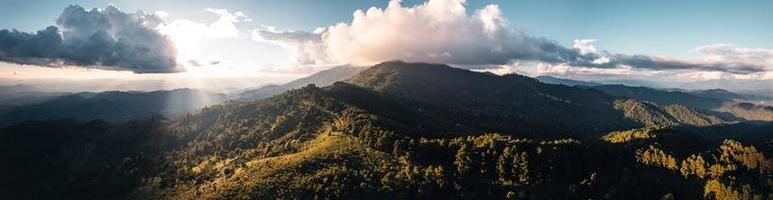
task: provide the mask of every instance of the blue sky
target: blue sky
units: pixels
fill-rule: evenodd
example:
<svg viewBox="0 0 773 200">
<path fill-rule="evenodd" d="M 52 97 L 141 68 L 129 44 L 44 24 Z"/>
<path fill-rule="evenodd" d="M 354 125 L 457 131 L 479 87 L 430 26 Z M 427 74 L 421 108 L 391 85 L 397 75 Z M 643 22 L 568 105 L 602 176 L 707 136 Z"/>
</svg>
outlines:
<svg viewBox="0 0 773 200">
<path fill-rule="evenodd" d="M 567 45 L 577 38 L 595 38 L 597 47 L 614 52 L 685 56 L 692 56 L 690 50 L 703 44 L 728 43 L 751 48 L 773 48 L 773 1 L 763 1 L 684 0 L 680 1 L 658 0 L 636 1 L 602 0 L 579 1 L 575 0 L 512 0 L 489 1 L 469 1 L 468 13 L 489 4 L 498 4 L 513 27 L 527 32 L 532 35 L 546 37 Z M 385 7 L 387 0 L 352 0 L 320 1 L 287 0 L 277 1 L 218 1 L 196 0 L 187 1 L 141 0 L 122 0 L 106 1 L 92 0 L 72 1 L 50 0 L 3 0 L 0 9 L 0 29 L 17 29 L 27 31 L 35 31 L 52 24 L 63 8 L 70 4 L 77 4 L 87 8 L 102 8 L 111 4 L 130 12 L 136 10 L 152 11 L 163 10 L 181 16 L 196 18 L 202 16 L 195 14 L 202 9 L 210 7 L 245 11 L 256 23 L 296 30 L 308 30 L 341 22 L 351 21 L 353 10 L 366 9 L 373 6 Z M 403 5 L 412 5 L 424 1 L 405 1 Z"/>
<path fill-rule="evenodd" d="M 398 59 L 409 61 L 447 63 L 458 67 L 502 73 L 514 72 L 530 75 L 551 75 L 588 80 L 613 79 L 633 79 L 664 82 L 722 80 L 739 80 L 763 82 L 760 87 L 773 87 L 773 1 L 673 0 L 624 1 L 602 0 L 509 0 L 469 1 L 461 5 L 464 13 L 454 13 L 454 8 L 463 0 L 433 0 L 439 5 L 431 6 L 420 0 L 404 0 L 398 7 L 388 10 L 389 0 L 337 0 L 333 1 L 289 0 L 276 1 L 196 0 L 185 1 L 147 0 L 71 0 L 0 0 L 0 30 L 5 29 L 33 33 L 55 24 L 65 38 L 75 33 L 55 21 L 69 5 L 78 5 L 86 9 L 98 8 L 105 16 L 107 5 L 114 5 L 124 13 L 134 13 L 141 9 L 146 15 L 164 12 L 161 25 L 145 28 L 160 37 L 168 36 L 173 44 L 131 44 L 158 50 L 177 49 L 177 55 L 157 55 L 160 60 L 172 56 L 179 65 L 148 69 L 136 66 L 136 61 L 148 63 L 140 58 L 121 58 L 121 63 L 95 67 L 84 65 L 109 63 L 114 61 L 96 60 L 64 68 L 30 67 L 17 64 L 38 64 L 39 58 L 0 56 L 0 79 L 45 78 L 49 79 L 77 77 L 142 79 L 164 77 L 226 78 L 249 75 L 246 79 L 267 79 L 263 82 L 287 81 L 331 66 L 343 64 L 368 65 L 378 61 Z M 42 59 L 50 65 L 56 61 L 74 61 L 71 54 Z M 111 36 L 116 40 L 127 37 L 133 41 L 147 40 L 136 35 Z M 143 74 L 148 72 L 185 72 L 169 75 Z M 2 49 L 8 55 L 19 47 Z M 135 63 L 131 66 L 116 66 L 122 63 Z M 372 7 L 378 8 L 372 13 L 367 10 Z"/>
</svg>

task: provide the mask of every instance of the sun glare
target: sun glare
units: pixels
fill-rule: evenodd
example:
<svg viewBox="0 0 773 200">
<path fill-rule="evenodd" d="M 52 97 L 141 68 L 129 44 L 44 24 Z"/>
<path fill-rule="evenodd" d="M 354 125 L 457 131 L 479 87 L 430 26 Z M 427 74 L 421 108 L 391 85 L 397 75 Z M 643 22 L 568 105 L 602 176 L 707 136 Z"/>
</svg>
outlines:
<svg viewBox="0 0 773 200">
<path fill-rule="evenodd" d="M 182 63 L 188 65 L 188 61 L 195 58 L 195 54 L 196 50 L 200 47 L 200 42 L 201 38 L 195 35 L 197 33 L 192 33 L 188 31 L 183 27 L 172 27 L 165 31 L 174 44 L 177 51 L 177 55 L 178 63 Z"/>
</svg>

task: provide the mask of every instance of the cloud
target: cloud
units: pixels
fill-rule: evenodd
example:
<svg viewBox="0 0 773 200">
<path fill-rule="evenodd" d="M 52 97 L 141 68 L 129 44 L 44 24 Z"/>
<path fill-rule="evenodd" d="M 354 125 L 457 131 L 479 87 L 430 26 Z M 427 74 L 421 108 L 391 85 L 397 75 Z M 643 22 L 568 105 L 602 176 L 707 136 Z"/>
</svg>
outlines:
<svg viewBox="0 0 773 200">
<path fill-rule="evenodd" d="M 243 21 L 251 21 L 243 12 L 239 11 L 232 13 L 225 9 L 221 9 L 207 8 L 206 11 L 213 13 L 219 16 L 217 20 L 212 23 L 208 25 L 208 33 L 212 37 L 236 37 L 239 35 L 239 31 L 236 26 L 236 23 Z"/>
<path fill-rule="evenodd" d="M 88 11 L 78 5 L 71 5 L 65 9 L 56 20 L 56 26 L 51 26 L 35 33 L 27 33 L 14 30 L 0 30 L 0 60 L 8 62 L 56 67 L 69 65 L 90 67 L 111 70 L 131 71 L 137 73 L 166 73 L 183 71 L 176 64 L 176 50 L 170 39 L 153 29 L 163 22 L 159 17 L 139 11 L 135 13 L 125 13 L 113 6 L 109 6 L 104 9 L 93 9 Z"/>
<path fill-rule="evenodd" d="M 318 64 L 327 64 L 337 62 L 328 59 L 325 51 L 325 47 L 321 40 L 320 33 L 316 32 L 313 33 L 300 31 L 282 30 L 278 30 L 273 27 L 264 26 L 252 31 L 252 39 L 262 42 L 269 42 L 283 46 L 295 51 L 296 59 L 296 63 L 301 65 Z M 322 31 L 320 28 L 316 31 Z"/>
<path fill-rule="evenodd" d="M 321 29 L 315 33 L 300 33 L 296 31 L 283 31 L 261 30 L 255 32 L 265 39 L 277 41 L 298 47 L 300 60 L 318 64 L 329 63 L 371 64 L 386 60 L 400 59 L 406 61 L 413 61 L 476 65 L 485 64 L 506 63 L 514 57 L 527 57 L 535 55 L 546 55 L 538 53 L 544 48 L 554 48 L 559 45 L 554 42 L 526 36 L 522 34 L 506 30 L 505 21 L 497 5 L 490 5 L 468 16 L 462 1 L 445 1 L 433 0 L 414 7 L 402 7 L 399 1 L 391 1 L 386 9 L 370 8 L 365 12 L 361 10 L 354 11 L 354 20 L 349 24 L 341 23 Z M 511 45 L 500 42 L 507 39 Z"/>
<path fill-rule="evenodd" d="M 178 19 L 168 23 L 159 25 L 157 29 L 163 34 L 170 36 L 178 48 L 178 59 L 187 61 L 183 63 L 189 66 L 200 66 L 212 61 L 202 60 L 202 52 L 211 52 L 214 47 L 209 47 L 202 41 L 208 41 L 220 39 L 231 39 L 241 37 L 242 31 L 237 27 L 238 23 L 245 22 L 251 20 L 241 11 L 232 12 L 224 9 L 207 8 L 203 10 L 217 16 L 214 20 L 208 23 L 201 23 L 185 19 Z M 208 58 L 217 60 L 221 58 Z"/>
<path fill-rule="evenodd" d="M 411 7 L 403 7 L 400 0 L 391 0 L 385 9 L 373 7 L 366 11 L 356 10 L 353 14 L 353 20 L 348 23 L 340 23 L 311 32 L 285 31 L 261 28 L 255 30 L 253 38 L 263 41 L 277 42 L 295 49 L 300 64 L 327 64 L 331 63 L 365 65 L 396 59 L 411 62 L 422 62 L 443 63 L 477 69 L 493 67 L 517 61 L 530 61 L 541 62 L 553 65 L 565 64 L 572 67 L 596 68 L 603 69 L 631 67 L 652 70 L 684 70 L 717 71 L 742 74 L 765 72 L 767 67 L 758 63 L 716 61 L 690 61 L 643 55 L 614 54 L 606 51 L 598 51 L 592 44 L 593 40 L 576 40 L 573 48 L 567 48 L 552 40 L 527 35 L 511 28 L 497 5 L 488 5 L 467 15 L 465 0 L 433 0 Z"/>
<path fill-rule="evenodd" d="M 575 38 L 573 47 L 578 50 L 582 54 L 597 53 L 596 47 L 591 44 L 597 40 L 595 39 L 576 39 Z"/>
<path fill-rule="evenodd" d="M 734 46 L 730 44 L 715 44 L 711 45 L 706 45 L 695 48 L 694 51 L 698 52 L 703 54 L 707 62 L 721 62 L 732 63 L 736 66 L 754 65 L 759 66 L 767 66 L 768 69 L 773 68 L 773 49 L 762 49 L 740 48 Z"/>
<path fill-rule="evenodd" d="M 210 23 L 200 23 L 185 19 L 179 19 L 167 24 L 162 24 L 157 28 L 162 33 L 170 36 L 176 40 L 178 39 L 183 40 L 182 42 L 191 42 L 195 40 L 218 38 L 238 37 L 240 32 L 236 26 L 237 23 L 249 20 L 249 19 L 242 11 L 230 12 L 225 9 L 206 8 L 205 11 L 217 15 L 217 19 Z"/>
<path fill-rule="evenodd" d="M 197 67 L 206 66 L 214 66 L 220 64 L 220 61 L 218 60 L 210 61 L 202 64 L 199 60 L 190 59 L 192 60 L 188 60 L 188 64 L 191 64 L 189 65 Z"/>
<path fill-rule="evenodd" d="M 163 10 L 159 10 L 159 11 L 154 12 L 154 15 L 158 17 L 163 19 L 164 18 L 168 17 L 169 15 L 169 13 Z"/>
</svg>

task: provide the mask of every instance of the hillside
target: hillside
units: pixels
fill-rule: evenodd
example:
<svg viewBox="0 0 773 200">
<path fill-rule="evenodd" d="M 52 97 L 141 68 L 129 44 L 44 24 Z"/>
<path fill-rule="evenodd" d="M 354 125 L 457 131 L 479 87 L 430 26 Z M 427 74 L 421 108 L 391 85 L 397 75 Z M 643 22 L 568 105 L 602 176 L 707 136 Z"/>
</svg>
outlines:
<svg viewBox="0 0 773 200">
<path fill-rule="evenodd" d="M 720 108 L 724 100 L 707 97 L 693 95 L 689 93 L 678 91 L 666 91 L 643 87 L 632 87 L 621 85 L 603 85 L 591 87 L 592 88 L 613 96 L 623 97 L 662 104 L 676 104 L 685 105 L 696 109 L 709 110 Z"/>
<path fill-rule="evenodd" d="M 676 126 L 682 124 L 689 124 L 695 126 L 704 126 L 719 125 L 724 123 L 724 121 L 718 117 L 698 112 L 687 107 L 677 104 L 665 105 L 665 106 L 628 99 L 626 100 L 618 100 L 613 103 L 615 108 L 623 111 L 626 117 L 647 126 Z"/>
<path fill-rule="evenodd" d="M 348 79 L 325 87 L 309 85 L 261 100 L 244 102 L 233 101 L 211 106 L 171 121 L 155 120 L 122 124 L 41 122 L 25 123 L 0 130 L 1 143 L 15 142 L 21 145 L 0 144 L 0 157 L 18 164 L 0 169 L 0 174 L 18 174 L 1 182 L 0 199 L 83 199 L 85 194 L 102 199 L 118 198 L 139 199 L 538 199 L 695 199 L 704 197 L 729 198 L 772 194 L 770 136 L 764 134 L 769 126 L 763 126 L 723 129 L 715 117 L 682 106 L 653 104 L 613 97 L 591 89 L 542 84 L 531 78 L 515 75 L 500 76 L 457 69 L 442 65 L 388 62 L 371 67 Z M 51 136 L 56 131 L 64 138 L 84 138 L 77 140 L 57 140 L 56 144 L 34 143 L 38 138 Z M 48 158 L 65 161 L 27 170 Z M 110 145 L 122 147 L 110 152 L 100 148 Z M 90 182 L 72 178 L 87 173 Z M 32 176 L 41 171 L 55 171 L 40 177 Z M 26 185 L 13 184 L 31 176 Z M 732 130 L 745 130 L 748 134 L 731 134 Z M 52 192 L 39 192 L 54 187 Z M 46 149 L 40 152 L 25 149 Z"/>
</svg>

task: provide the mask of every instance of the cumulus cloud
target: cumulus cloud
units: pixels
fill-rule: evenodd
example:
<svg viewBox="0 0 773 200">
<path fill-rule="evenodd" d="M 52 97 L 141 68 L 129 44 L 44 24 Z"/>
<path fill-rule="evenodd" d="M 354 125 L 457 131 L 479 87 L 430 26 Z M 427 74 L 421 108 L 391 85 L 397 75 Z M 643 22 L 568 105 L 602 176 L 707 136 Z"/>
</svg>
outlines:
<svg viewBox="0 0 773 200">
<path fill-rule="evenodd" d="M 267 40 L 284 44 L 295 49 L 300 64 L 316 64 L 345 63 L 359 65 L 366 65 L 394 59 L 412 62 L 425 62 L 453 64 L 470 68 L 488 68 L 509 63 L 513 61 L 534 61 L 555 65 L 564 64 L 574 67 L 609 69 L 630 67 L 652 70 L 685 70 L 718 71 L 742 74 L 765 72 L 767 67 L 758 63 L 717 61 L 690 61 L 643 55 L 633 55 L 617 54 L 597 50 L 592 44 L 593 40 L 576 40 L 572 48 L 565 47 L 552 40 L 528 35 L 510 28 L 501 11 L 497 5 L 488 5 L 467 15 L 465 0 L 430 0 L 422 4 L 411 7 L 403 7 L 400 0 L 391 0 L 385 9 L 373 7 L 366 11 L 356 10 L 353 14 L 353 20 L 348 23 L 340 23 L 311 32 L 281 31 L 274 29 L 256 29 L 253 33 L 255 38 L 261 41 Z"/>
<path fill-rule="evenodd" d="M 596 41 L 596 39 L 576 39 L 575 38 L 573 47 L 579 51 L 582 54 L 597 53 L 595 46 L 594 47 L 592 43 Z"/>
<path fill-rule="evenodd" d="M 206 8 L 205 11 L 217 15 L 217 19 L 210 23 L 200 23 L 185 19 L 179 19 L 166 24 L 161 24 L 158 28 L 160 32 L 171 36 L 176 39 L 184 40 L 180 42 L 190 42 L 193 40 L 216 38 L 238 37 L 240 32 L 236 26 L 236 23 L 250 20 L 242 11 L 230 12 L 225 9 Z"/>
<path fill-rule="evenodd" d="M 137 73 L 161 73 L 178 72 L 182 70 L 176 63 L 176 49 L 170 40 L 154 29 L 164 21 L 154 14 L 146 14 L 141 11 L 134 13 L 125 13 L 113 6 L 109 6 L 104 9 L 93 9 L 88 11 L 78 5 L 71 5 L 65 9 L 56 20 L 56 26 L 51 26 L 35 33 L 27 33 L 14 30 L 0 30 L 0 60 L 15 63 L 57 67 L 66 65 L 83 66 L 112 70 L 131 71 Z"/>
<path fill-rule="evenodd" d="M 463 1 L 451 1 L 433 0 L 414 7 L 402 7 L 399 1 L 391 1 L 386 9 L 372 7 L 366 11 L 358 10 L 353 13 L 354 19 L 350 24 L 341 23 L 321 29 L 315 33 L 303 33 L 283 31 L 261 30 L 257 32 L 263 39 L 274 40 L 298 47 L 298 55 L 305 58 L 298 59 L 318 64 L 326 63 L 372 64 L 380 61 L 398 59 L 406 61 L 413 61 L 479 65 L 480 64 L 506 63 L 514 57 L 547 56 L 538 52 L 546 48 L 556 48 L 559 44 L 538 38 L 529 37 L 519 33 L 515 33 L 505 29 L 506 23 L 497 5 L 490 5 L 477 11 L 472 15 L 467 15 Z M 507 39 L 512 45 L 500 42 Z"/>
</svg>

